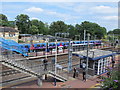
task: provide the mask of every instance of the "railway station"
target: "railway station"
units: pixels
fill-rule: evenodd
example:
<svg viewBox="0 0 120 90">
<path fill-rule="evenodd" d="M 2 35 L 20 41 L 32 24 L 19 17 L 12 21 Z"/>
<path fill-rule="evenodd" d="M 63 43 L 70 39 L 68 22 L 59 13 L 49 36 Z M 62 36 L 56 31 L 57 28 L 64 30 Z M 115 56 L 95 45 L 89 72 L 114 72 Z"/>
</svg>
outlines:
<svg viewBox="0 0 120 90">
<path fill-rule="evenodd" d="M 11 40 L 7 40 L 2 38 L 0 39 L 1 55 L 1 65 L 3 69 L 1 73 L 2 79 L 1 86 L 4 87 L 10 87 L 18 85 L 24 83 L 22 82 L 27 83 L 34 80 L 38 80 L 36 84 L 40 87 L 45 83 L 43 81 L 50 77 L 51 78 L 53 78 L 52 82 L 56 85 L 58 81 L 64 82 L 69 81 L 73 78 L 73 69 L 75 68 L 78 70 L 79 74 L 82 74 L 82 70 L 84 70 L 80 67 L 85 61 L 85 63 L 87 66 L 86 68 L 88 72 L 87 75 L 90 76 L 86 78 L 88 78 L 97 75 L 107 72 L 107 67 L 111 67 L 111 63 L 112 61 L 118 53 L 116 52 L 109 51 L 98 49 L 93 49 L 103 44 L 100 43 L 102 42 L 97 40 L 95 41 L 88 41 L 90 42 L 84 41 L 72 41 L 70 40 L 66 42 L 49 42 L 48 44 L 48 41 L 44 43 L 19 45 L 19 44 Z M 47 63 L 44 63 L 45 60 L 47 60 Z M 33 46 L 35 47 L 31 49 L 31 46 Z M 97 42 L 96 46 L 95 43 L 95 42 Z M 31 50 L 33 51 L 28 51 Z"/>
</svg>

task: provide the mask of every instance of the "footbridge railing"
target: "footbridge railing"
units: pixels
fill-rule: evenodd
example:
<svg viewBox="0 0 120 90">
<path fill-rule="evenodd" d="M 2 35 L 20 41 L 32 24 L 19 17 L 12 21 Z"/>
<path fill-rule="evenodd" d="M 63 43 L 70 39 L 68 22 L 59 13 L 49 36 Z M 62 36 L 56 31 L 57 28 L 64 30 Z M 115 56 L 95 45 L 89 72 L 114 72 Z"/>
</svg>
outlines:
<svg viewBox="0 0 120 90">
<path fill-rule="evenodd" d="M 48 62 L 45 70 L 45 65 L 43 64 L 43 60 L 42 59 L 35 62 L 34 60 L 29 60 L 29 58 L 27 58 L 23 60 L 16 60 L 7 58 L 3 56 L 2 59 L 1 61 L 0 59 L 0 62 L 4 65 L 17 70 L 24 73 L 28 74 L 34 77 L 40 77 L 45 74 L 50 74 L 53 78 L 55 75 L 57 80 L 58 79 L 61 81 L 66 81 L 67 79 L 57 71 L 56 75 L 55 73 L 55 64 L 51 63 L 53 62 Z"/>
</svg>

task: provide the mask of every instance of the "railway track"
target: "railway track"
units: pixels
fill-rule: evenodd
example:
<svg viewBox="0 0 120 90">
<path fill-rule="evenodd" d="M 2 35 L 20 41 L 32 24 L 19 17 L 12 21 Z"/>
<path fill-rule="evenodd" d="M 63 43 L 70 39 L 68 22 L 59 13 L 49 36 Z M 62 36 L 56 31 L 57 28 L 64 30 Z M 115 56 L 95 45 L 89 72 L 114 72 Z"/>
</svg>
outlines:
<svg viewBox="0 0 120 90">
<path fill-rule="evenodd" d="M 16 70 L 10 69 L 8 70 L 7 70 L 0 72 L 0 76 L 3 76 L 1 77 L 11 75 L 19 73 L 22 73 Z"/>
<path fill-rule="evenodd" d="M 68 62 L 68 55 L 60 55 L 62 56 L 58 56 L 58 62 L 56 63 L 60 63 L 58 64 L 65 66 L 66 67 L 65 63 L 66 65 Z M 4 68 L 2 74 L 0 73 L 1 76 L 10 75 L 11 73 L 11 75 L 15 73 L 21 73 L 15 70 L 12 70 L 4 71 Z M 35 63 L 33 62 L 40 64 L 39 60 L 40 62 L 40 59 L 34 59 L 36 60 L 32 59 L 34 60 L 30 59 L 28 63 Z M 50 57 L 49 56 L 48 61 L 51 61 L 52 58 L 54 58 L 54 56 Z M 24 63 L 24 59 L 23 62 L 21 63 Z M 45 58 L 40 58 L 43 59 Z M 104 48 L 104 50 L 105 50 L 105 49 Z M 108 50 L 108 49 L 107 48 L 107 50 Z M 74 57 L 73 58 L 74 60 Z M 79 63 L 79 60 L 78 61 Z M 21 61 L 20 60 L 20 62 L 21 62 Z M 41 63 L 42 63 L 42 62 L 41 61 Z M 76 64 L 77 64 L 77 63 L 76 62 Z"/>
</svg>

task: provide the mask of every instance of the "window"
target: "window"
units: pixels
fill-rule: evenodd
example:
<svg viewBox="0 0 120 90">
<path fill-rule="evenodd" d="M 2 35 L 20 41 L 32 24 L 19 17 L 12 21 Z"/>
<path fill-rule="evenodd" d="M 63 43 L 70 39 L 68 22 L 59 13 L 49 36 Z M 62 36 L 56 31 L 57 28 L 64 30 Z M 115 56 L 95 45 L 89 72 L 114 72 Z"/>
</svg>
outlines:
<svg viewBox="0 0 120 90">
<path fill-rule="evenodd" d="M 5 32 L 3 32 L 3 37 L 5 37 Z"/>
<path fill-rule="evenodd" d="M 15 35 L 9 32 L 9 37 L 13 37 Z"/>
<path fill-rule="evenodd" d="M 9 37 L 13 37 L 13 35 L 9 33 Z"/>
</svg>

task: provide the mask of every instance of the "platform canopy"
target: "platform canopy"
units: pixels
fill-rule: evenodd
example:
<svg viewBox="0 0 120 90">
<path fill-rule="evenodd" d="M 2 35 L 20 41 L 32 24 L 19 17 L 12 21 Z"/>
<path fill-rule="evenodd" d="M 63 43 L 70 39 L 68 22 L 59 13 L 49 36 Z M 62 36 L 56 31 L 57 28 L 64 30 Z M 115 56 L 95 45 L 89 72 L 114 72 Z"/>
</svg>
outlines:
<svg viewBox="0 0 120 90">
<path fill-rule="evenodd" d="M 117 53 L 110 51 L 101 50 L 97 49 L 90 49 L 88 52 L 88 56 L 89 60 L 97 60 L 111 56 L 116 55 L 114 54 L 118 54 Z M 83 59 L 86 59 L 87 57 L 87 50 L 85 50 L 81 51 L 73 52 L 72 55 L 77 56 Z"/>
</svg>

